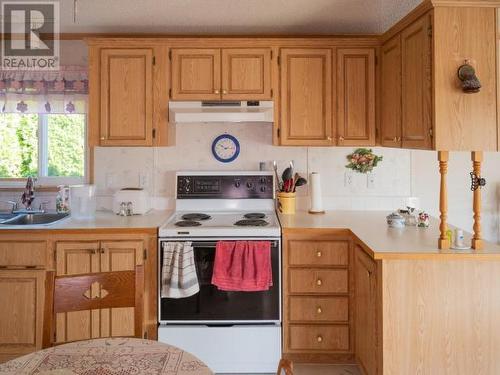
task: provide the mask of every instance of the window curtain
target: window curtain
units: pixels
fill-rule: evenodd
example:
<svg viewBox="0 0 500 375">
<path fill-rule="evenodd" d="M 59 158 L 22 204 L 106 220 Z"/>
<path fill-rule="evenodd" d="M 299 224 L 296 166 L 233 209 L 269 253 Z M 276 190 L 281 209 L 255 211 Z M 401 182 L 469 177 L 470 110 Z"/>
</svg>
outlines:
<svg viewBox="0 0 500 375">
<path fill-rule="evenodd" d="M 65 66 L 56 71 L 0 71 L 0 108 L 3 113 L 31 113 L 46 114 L 50 113 L 67 114 L 83 114 L 87 112 L 88 81 L 88 74 L 87 67 L 79 66 Z"/>
</svg>

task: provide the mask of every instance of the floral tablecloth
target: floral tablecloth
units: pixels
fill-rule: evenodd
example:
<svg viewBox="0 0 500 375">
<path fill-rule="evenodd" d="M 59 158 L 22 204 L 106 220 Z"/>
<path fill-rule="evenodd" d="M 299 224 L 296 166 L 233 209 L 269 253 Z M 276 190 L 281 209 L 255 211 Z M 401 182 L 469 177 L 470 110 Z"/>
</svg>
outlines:
<svg viewBox="0 0 500 375">
<path fill-rule="evenodd" d="M 143 375 L 155 375 L 159 374 L 176 375 L 213 375 L 212 371 L 202 362 L 192 355 L 176 347 L 154 341 L 129 338 L 105 338 L 82 341 L 66 344 L 35 352 L 15 359 L 0 365 L 0 374 L 75 375 L 127 375 L 132 374 Z"/>
</svg>

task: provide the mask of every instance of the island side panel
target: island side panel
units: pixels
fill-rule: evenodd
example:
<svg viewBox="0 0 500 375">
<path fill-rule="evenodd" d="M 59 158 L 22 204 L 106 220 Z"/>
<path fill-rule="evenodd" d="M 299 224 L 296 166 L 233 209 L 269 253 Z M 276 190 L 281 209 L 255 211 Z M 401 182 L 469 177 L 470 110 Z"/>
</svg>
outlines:
<svg viewBox="0 0 500 375">
<path fill-rule="evenodd" d="M 382 273 L 383 345 L 383 375 L 417 374 L 483 374 L 487 375 L 500 374 L 500 362 L 497 357 L 500 350 L 500 286 L 500 261 L 468 260 L 453 260 L 449 261 L 433 260 L 384 260 Z"/>
</svg>

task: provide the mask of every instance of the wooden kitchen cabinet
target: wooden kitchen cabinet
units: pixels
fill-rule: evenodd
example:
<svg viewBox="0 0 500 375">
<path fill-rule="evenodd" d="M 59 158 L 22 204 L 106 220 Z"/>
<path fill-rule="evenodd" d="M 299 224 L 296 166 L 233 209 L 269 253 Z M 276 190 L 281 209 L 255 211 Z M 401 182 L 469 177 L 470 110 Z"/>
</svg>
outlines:
<svg viewBox="0 0 500 375">
<path fill-rule="evenodd" d="M 169 85 L 168 74 L 169 64 L 166 47 L 150 41 L 140 41 L 135 39 L 117 40 L 109 40 L 105 38 L 91 38 L 87 40 L 89 47 L 89 101 L 88 124 L 88 142 L 90 147 L 97 146 L 166 146 L 174 143 L 175 135 L 173 128 L 168 125 L 168 89 Z"/>
<path fill-rule="evenodd" d="M 380 111 L 381 142 L 383 146 L 433 150 L 458 151 L 498 151 L 498 145 L 497 88 L 496 25 L 496 11 L 494 7 L 477 2 L 468 7 L 457 6 L 457 2 L 448 2 L 436 6 L 426 1 L 382 36 L 382 53 Z M 482 86 L 478 93 L 464 93 L 457 71 L 466 61 L 473 67 Z M 401 69 L 401 82 L 398 74 Z"/>
<path fill-rule="evenodd" d="M 380 111 L 380 137 L 381 145 L 387 147 L 401 147 L 402 134 L 401 93 L 402 78 L 401 65 L 401 36 L 397 35 L 382 45 L 381 50 L 381 76 L 384 78 L 381 80 L 380 99 L 381 106 Z"/>
<path fill-rule="evenodd" d="M 312 362 L 354 360 L 353 300 L 352 277 L 352 249 L 349 235 L 333 234 L 329 231 L 310 229 L 284 231 L 283 239 L 283 282 L 284 308 L 283 319 L 283 356 L 288 359 Z"/>
<path fill-rule="evenodd" d="M 244 100 L 248 99 L 257 100 L 272 100 L 271 77 L 271 48 L 226 48 L 222 50 L 222 99 L 233 100 Z"/>
<path fill-rule="evenodd" d="M 56 243 L 56 276 L 101 272 L 134 270 L 136 265 L 142 265 L 145 246 L 143 241 L 67 241 Z M 115 308 L 90 311 L 82 311 L 56 314 L 56 342 L 59 343 L 100 337 L 129 336 L 134 336 L 134 308 Z"/>
<path fill-rule="evenodd" d="M 31 352 L 41 349 L 42 345 L 43 319 L 43 312 L 45 293 L 45 270 L 37 269 L 0 269 L 0 294 L 2 302 L 0 306 L 0 363 Z"/>
<path fill-rule="evenodd" d="M 221 98 L 221 62 L 220 49 L 192 48 L 194 49 L 171 49 L 171 80 L 172 84 L 170 96 L 172 100 L 217 100 Z"/>
<path fill-rule="evenodd" d="M 356 313 L 354 323 L 356 328 L 355 349 L 356 356 L 365 373 L 377 375 L 377 354 L 378 338 L 379 334 L 377 325 L 379 320 L 377 305 L 378 301 L 377 292 L 377 273 L 376 264 L 364 251 L 359 245 L 356 245 L 354 251 L 355 304 L 355 309 Z"/>
<path fill-rule="evenodd" d="M 402 148 L 428 149 L 432 148 L 432 78 L 431 71 L 432 37 L 431 15 L 425 15 L 401 32 L 401 46 L 402 86 L 401 90 L 402 96 Z"/>
<path fill-rule="evenodd" d="M 121 49 L 101 49 L 101 107 L 100 146 L 120 146 L 124 145 L 145 146 L 152 146 L 153 134 L 153 49 Z"/>
<path fill-rule="evenodd" d="M 271 48 L 221 48 L 208 49 L 204 48 L 188 49 L 171 49 L 171 58 L 172 62 L 171 75 L 172 86 L 170 95 L 172 100 L 271 100 Z"/>
<path fill-rule="evenodd" d="M 280 93 L 281 101 L 280 109 L 281 113 L 280 120 L 280 145 L 315 146 L 328 146 L 334 144 L 333 105 L 334 101 L 333 92 L 332 69 L 332 48 L 282 48 L 280 54 L 281 65 L 280 70 L 281 89 Z"/>
<path fill-rule="evenodd" d="M 376 128 L 375 115 L 375 49 L 371 48 L 338 48 L 337 53 L 337 98 L 338 102 L 337 111 L 337 134 L 339 146 L 375 145 L 375 132 Z"/>
</svg>

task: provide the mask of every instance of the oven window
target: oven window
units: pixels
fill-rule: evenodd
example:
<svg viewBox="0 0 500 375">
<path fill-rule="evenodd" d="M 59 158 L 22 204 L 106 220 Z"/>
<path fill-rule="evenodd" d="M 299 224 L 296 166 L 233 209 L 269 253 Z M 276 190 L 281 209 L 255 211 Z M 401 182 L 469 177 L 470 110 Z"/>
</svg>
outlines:
<svg viewBox="0 0 500 375">
<path fill-rule="evenodd" d="M 221 291 L 211 283 L 215 254 L 215 243 L 201 243 L 193 242 L 196 266 L 200 288 L 200 292 L 193 296 L 181 299 L 161 298 L 160 317 L 162 321 L 233 321 L 260 320 L 279 321 L 279 290 L 280 286 L 279 273 L 279 246 L 272 246 L 271 255 L 273 278 L 273 285 L 268 291 L 256 292 L 233 292 Z"/>
</svg>

